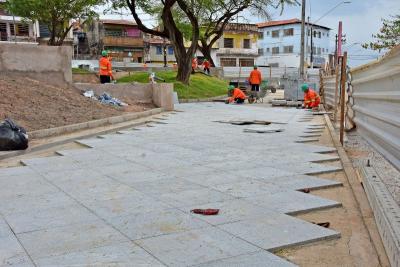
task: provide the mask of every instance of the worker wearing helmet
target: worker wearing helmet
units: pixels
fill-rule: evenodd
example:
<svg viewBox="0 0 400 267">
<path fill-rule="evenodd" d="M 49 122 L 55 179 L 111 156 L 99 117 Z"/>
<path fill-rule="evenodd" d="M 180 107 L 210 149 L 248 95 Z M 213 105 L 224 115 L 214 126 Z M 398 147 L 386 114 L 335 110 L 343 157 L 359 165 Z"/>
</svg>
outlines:
<svg viewBox="0 0 400 267">
<path fill-rule="evenodd" d="M 310 88 L 309 88 L 308 84 L 303 84 L 301 87 L 301 88 L 304 93 L 304 107 L 307 108 L 318 109 L 320 102 L 320 97 L 315 91 Z"/>
<path fill-rule="evenodd" d="M 108 52 L 104 50 L 103 52 L 102 50 L 102 56 L 99 61 L 99 69 L 100 81 L 102 84 L 109 83 L 110 83 L 113 78 L 112 70 L 112 66 L 110 61 L 108 57 Z"/>
<path fill-rule="evenodd" d="M 249 77 L 248 80 L 251 85 L 252 86 L 251 91 L 257 91 L 257 93 L 260 89 L 260 85 L 262 81 L 262 76 L 260 71 L 259 71 L 257 66 L 255 64 L 254 68 L 255 69 L 251 72 Z"/>
<path fill-rule="evenodd" d="M 225 103 L 227 104 L 235 102 L 237 104 L 241 104 L 245 102 L 246 96 L 243 92 L 243 91 L 238 88 L 235 88 L 235 86 L 231 85 L 228 88 L 228 94 L 230 97 L 231 98 L 227 99 Z"/>
<path fill-rule="evenodd" d="M 203 68 L 205 73 L 209 75 L 210 75 L 210 66 L 211 66 L 210 62 L 206 59 L 204 59 L 203 64 Z"/>
</svg>

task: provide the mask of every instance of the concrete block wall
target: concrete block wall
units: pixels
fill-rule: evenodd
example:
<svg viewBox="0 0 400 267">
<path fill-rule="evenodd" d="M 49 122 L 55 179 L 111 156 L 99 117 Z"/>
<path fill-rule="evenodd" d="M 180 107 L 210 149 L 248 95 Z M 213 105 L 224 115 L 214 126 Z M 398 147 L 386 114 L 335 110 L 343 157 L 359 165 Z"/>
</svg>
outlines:
<svg viewBox="0 0 400 267">
<path fill-rule="evenodd" d="M 10 72 L 14 73 L 18 72 L 26 76 L 46 82 L 53 85 L 60 86 L 72 83 L 72 72 L 71 67 L 72 51 L 72 47 L 66 46 L 57 47 L 43 46 L 39 46 L 36 44 L 19 43 L 13 44 L 8 43 L 6 44 L 0 44 L 0 71 L 4 73 Z"/>
</svg>

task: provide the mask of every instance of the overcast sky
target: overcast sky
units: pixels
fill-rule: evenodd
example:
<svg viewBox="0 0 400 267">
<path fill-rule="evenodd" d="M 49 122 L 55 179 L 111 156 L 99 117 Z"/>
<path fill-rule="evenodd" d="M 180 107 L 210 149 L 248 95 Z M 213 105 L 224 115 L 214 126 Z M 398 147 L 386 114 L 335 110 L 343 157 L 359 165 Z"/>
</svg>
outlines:
<svg viewBox="0 0 400 267">
<path fill-rule="evenodd" d="M 306 0 L 306 17 L 310 15 L 310 21 L 313 22 L 321 18 L 317 24 L 323 25 L 332 29 L 331 40 L 331 49 L 333 52 L 335 44 L 334 42 L 339 20 L 343 22 L 343 31 L 346 35 L 347 43 L 343 49 L 348 50 L 349 56 L 349 62 L 351 66 L 363 64 L 376 58 L 379 54 L 373 51 L 361 48 L 360 43 L 364 43 L 370 41 L 372 34 L 378 32 L 382 24 L 381 18 L 389 18 L 391 15 L 400 14 L 400 0 L 353 0 L 348 4 L 341 4 L 331 12 L 322 18 L 324 14 L 343 1 L 335 0 Z M 301 18 L 301 6 L 293 6 L 291 7 L 286 7 L 282 15 L 280 15 L 280 10 L 271 9 L 270 12 L 273 20 L 278 20 L 294 18 Z M 254 23 L 264 21 L 265 19 L 252 16 L 244 12 L 243 16 L 250 22 Z M 146 24 L 155 24 L 156 22 L 147 16 L 144 17 Z M 128 11 L 124 10 L 122 18 L 133 18 L 128 15 Z M 122 17 L 119 15 L 115 15 L 111 17 L 117 18 Z"/>
</svg>

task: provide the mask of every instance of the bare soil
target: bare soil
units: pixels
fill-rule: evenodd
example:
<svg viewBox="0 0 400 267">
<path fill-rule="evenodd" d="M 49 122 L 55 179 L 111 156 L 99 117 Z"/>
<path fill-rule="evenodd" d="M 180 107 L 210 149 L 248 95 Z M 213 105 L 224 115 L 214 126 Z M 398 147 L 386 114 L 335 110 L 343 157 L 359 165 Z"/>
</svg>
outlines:
<svg viewBox="0 0 400 267">
<path fill-rule="evenodd" d="M 321 210 L 297 215 L 297 217 L 310 222 L 330 222 L 330 228 L 341 233 L 341 237 L 338 239 L 328 240 L 279 251 L 278 255 L 284 257 L 300 266 L 357 266 L 368 267 L 389 266 L 388 260 L 384 252 L 377 250 L 368 233 L 367 228 L 367 224 L 364 222 L 348 181 L 344 172 L 338 172 L 318 175 L 318 177 L 342 182 L 343 186 L 317 190 L 312 190 L 310 194 L 337 201 L 342 203 L 342 207 Z M 333 146 L 333 143 L 327 128 L 326 128 L 318 143 L 315 144 L 326 146 Z M 331 165 L 340 166 L 340 161 L 322 163 Z M 318 122 L 324 123 L 323 115 L 318 118 Z M 373 220 L 373 214 L 371 214 L 364 220 Z M 376 230 L 373 234 L 379 238 L 379 234 Z M 317 123 L 317 120 L 312 121 Z"/>
<path fill-rule="evenodd" d="M 11 118 L 18 124 L 30 131 L 56 127 L 89 121 L 99 119 L 121 115 L 127 112 L 138 112 L 154 108 L 153 104 L 148 104 L 136 103 L 134 99 L 120 99 L 130 105 L 126 107 L 120 107 L 108 106 L 91 99 L 86 98 L 76 89 L 72 87 L 55 87 L 42 82 L 18 75 L 10 75 L 0 74 L 0 120 L 7 118 Z"/>
</svg>

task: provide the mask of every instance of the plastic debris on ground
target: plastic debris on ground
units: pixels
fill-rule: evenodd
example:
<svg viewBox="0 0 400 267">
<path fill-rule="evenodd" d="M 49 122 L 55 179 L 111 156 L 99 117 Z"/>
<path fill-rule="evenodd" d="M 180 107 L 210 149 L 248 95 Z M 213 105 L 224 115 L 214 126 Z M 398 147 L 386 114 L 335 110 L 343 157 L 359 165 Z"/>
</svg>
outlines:
<svg viewBox="0 0 400 267">
<path fill-rule="evenodd" d="M 101 95 L 98 97 L 96 97 L 93 91 L 94 90 L 88 90 L 83 93 L 84 96 L 89 98 L 98 100 L 101 103 L 109 105 L 118 106 L 128 106 L 128 104 L 123 102 L 120 100 L 116 98 L 113 98 L 110 94 L 105 92 Z"/>
<path fill-rule="evenodd" d="M 24 150 L 28 148 L 28 136 L 26 130 L 22 127 L 19 126 L 10 119 L 6 119 L 5 121 L 0 124 L 0 151 L 20 150 Z"/>
</svg>

